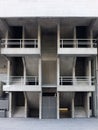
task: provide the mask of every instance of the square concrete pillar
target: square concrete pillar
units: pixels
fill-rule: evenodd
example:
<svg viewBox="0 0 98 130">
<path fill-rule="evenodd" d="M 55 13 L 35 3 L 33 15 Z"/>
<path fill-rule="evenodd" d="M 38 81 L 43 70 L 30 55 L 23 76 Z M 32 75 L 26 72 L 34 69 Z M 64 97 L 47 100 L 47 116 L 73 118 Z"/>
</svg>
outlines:
<svg viewBox="0 0 98 130">
<path fill-rule="evenodd" d="M 42 119 L 42 92 L 40 92 L 39 95 L 39 119 Z"/>
<path fill-rule="evenodd" d="M 59 108 L 59 92 L 57 92 L 57 119 L 61 118 L 60 117 Z"/>
<path fill-rule="evenodd" d="M 75 115 L 75 111 L 74 100 L 74 96 L 72 99 L 71 110 L 72 108 L 72 117 L 73 119 Z"/>
<path fill-rule="evenodd" d="M 9 92 L 9 116 L 11 119 L 12 115 L 12 92 Z"/>
</svg>

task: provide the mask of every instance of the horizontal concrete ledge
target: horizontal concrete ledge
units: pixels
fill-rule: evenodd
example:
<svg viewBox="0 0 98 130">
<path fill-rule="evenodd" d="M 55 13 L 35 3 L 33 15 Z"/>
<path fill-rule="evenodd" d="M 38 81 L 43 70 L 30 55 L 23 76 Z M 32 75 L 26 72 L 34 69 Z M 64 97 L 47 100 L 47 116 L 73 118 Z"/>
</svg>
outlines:
<svg viewBox="0 0 98 130">
<path fill-rule="evenodd" d="M 89 92 L 94 91 L 95 91 L 95 86 L 94 85 L 88 86 L 90 85 L 82 85 L 84 86 L 80 85 L 76 86 L 72 85 L 67 85 L 65 86 L 59 86 L 57 87 L 57 91 L 64 92 L 64 91 L 73 92 L 86 92 L 91 91 Z"/>
<path fill-rule="evenodd" d="M 1 48 L 1 54 L 9 55 L 13 55 L 11 56 L 16 55 L 29 55 L 36 54 L 40 54 L 40 49 L 38 48 Z"/>
<path fill-rule="evenodd" d="M 71 55 L 97 55 L 97 48 L 59 48 L 58 50 L 58 54 L 62 54 Z"/>
<path fill-rule="evenodd" d="M 40 92 L 41 90 L 41 86 L 37 85 L 4 85 L 3 87 L 3 91 L 29 91 Z"/>
</svg>

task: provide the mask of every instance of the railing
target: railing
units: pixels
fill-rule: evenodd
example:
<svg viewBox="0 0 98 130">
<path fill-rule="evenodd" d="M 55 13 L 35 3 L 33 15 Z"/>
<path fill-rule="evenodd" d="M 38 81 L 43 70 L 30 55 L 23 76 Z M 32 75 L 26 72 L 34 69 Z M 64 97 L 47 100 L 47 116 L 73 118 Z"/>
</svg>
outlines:
<svg viewBox="0 0 98 130">
<path fill-rule="evenodd" d="M 91 78 L 87 76 L 77 76 L 74 78 L 71 76 L 60 76 L 59 81 L 59 85 L 77 85 L 81 84 L 84 85 L 82 84 L 94 85 L 95 81 L 95 77 L 93 75 Z"/>
<path fill-rule="evenodd" d="M 2 77 L 2 80 L 5 81 L 6 84 L 13 85 L 17 84 L 18 86 L 18 84 L 21 85 L 39 85 L 39 80 L 38 76 L 25 76 L 27 77 L 21 76 L 11 76 L 9 77 L 6 76 Z"/>
<path fill-rule="evenodd" d="M 91 47 L 94 48 L 92 47 L 96 48 L 97 46 L 97 40 L 95 39 L 60 39 L 60 48 L 86 48 Z"/>
<path fill-rule="evenodd" d="M 38 48 L 38 39 L 2 39 L 1 42 L 1 47 L 4 48 Z"/>
</svg>

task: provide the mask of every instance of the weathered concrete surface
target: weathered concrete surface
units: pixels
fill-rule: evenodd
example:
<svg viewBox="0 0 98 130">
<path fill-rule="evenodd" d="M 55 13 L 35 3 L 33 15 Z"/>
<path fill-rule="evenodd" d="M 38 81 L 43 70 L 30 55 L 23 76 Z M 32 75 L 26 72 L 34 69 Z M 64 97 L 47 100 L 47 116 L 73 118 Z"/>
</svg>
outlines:
<svg viewBox="0 0 98 130">
<path fill-rule="evenodd" d="M 98 119 L 94 118 L 88 119 L 83 118 L 79 119 L 67 119 L 53 120 L 55 119 L 51 120 L 53 119 L 49 120 L 39 120 L 30 118 L 24 119 L 26 118 L 0 118 L 0 130 L 98 130 Z"/>
</svg>

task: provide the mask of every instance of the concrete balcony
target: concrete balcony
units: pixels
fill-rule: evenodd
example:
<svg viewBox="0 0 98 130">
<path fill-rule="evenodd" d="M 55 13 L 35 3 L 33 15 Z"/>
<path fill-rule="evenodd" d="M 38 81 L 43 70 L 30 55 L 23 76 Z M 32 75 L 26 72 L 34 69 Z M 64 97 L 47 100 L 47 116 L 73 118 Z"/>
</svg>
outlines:
<svg viewBox="0 0 98 130">
<path fill-rule="evenodd" d="M 6 85 L 3 85 L 3 91 L 17 91 L 15 92 L 19 91 L 17 92 L 21 91 L 19 92 L 23 91 L 28 92 L 26 91 L 40 92 L 41 90 L 41 86 L 38 79 L 38 76 L 28 76 L 25 78 L 22 76 L 13 76 L 8 79 L 6 80 L 8 80 Z"/>
<path fill-rule="evenodd" d="M 59 43 L 58 44 L 58 54 L 61 55 L 65 55 L 63 54 L 68 55 L 81 55 L 79 56 L 83 55 L 81 56 L 85 55 L 83 56 L 93 55 L 97 55 L 97 46 L 96 39 L 60 39 Z"/>
<path fill-rule="evenodd" d="M 93 76 L 91 79 L 88 77 L 79 77 L 78 79 L 64 76 L 61 76 L 59 81 L 59 85 L 57 87 L 57 91 L 62 92 L 91 92 L 95 91 L 95 88 L 94 81 L 95 83 L 94 78 Z"/>
<path fill-rule="evenodd" d="M 8 40 L 4 39 L 3 39 L 1 43 L 1 54 L 3 54 L 9 56 L 14 56 L 29 55 L 40 55 L 40 47 L 39 43 L 37 39 L 6 39 Z"/>
</svg>

